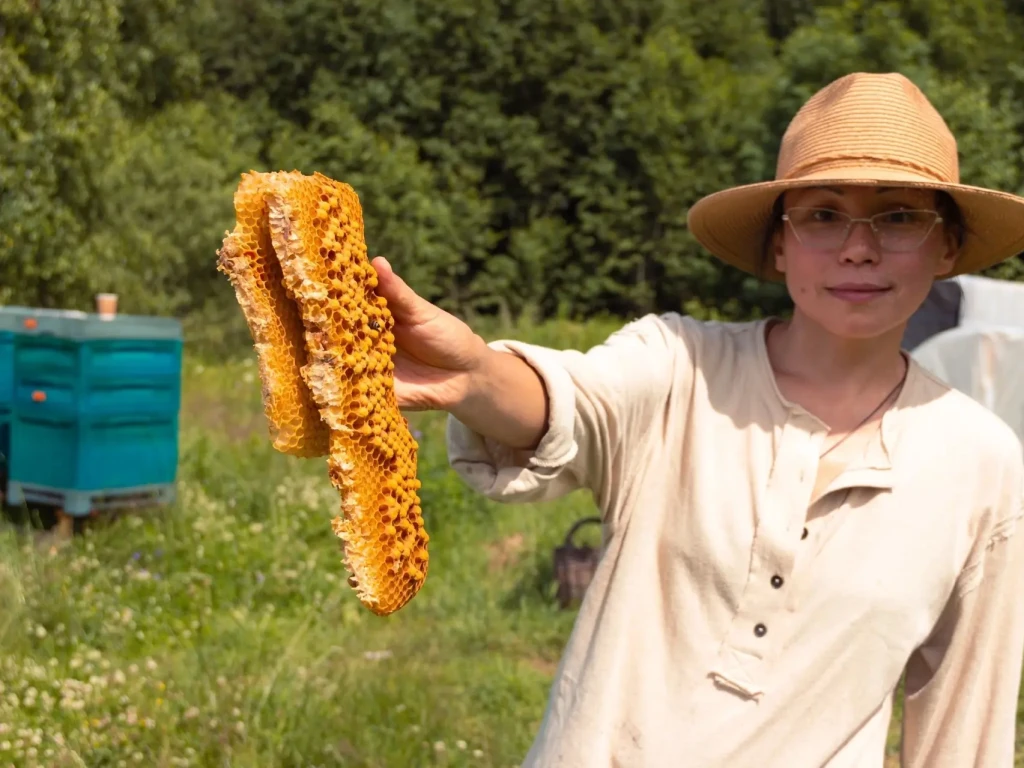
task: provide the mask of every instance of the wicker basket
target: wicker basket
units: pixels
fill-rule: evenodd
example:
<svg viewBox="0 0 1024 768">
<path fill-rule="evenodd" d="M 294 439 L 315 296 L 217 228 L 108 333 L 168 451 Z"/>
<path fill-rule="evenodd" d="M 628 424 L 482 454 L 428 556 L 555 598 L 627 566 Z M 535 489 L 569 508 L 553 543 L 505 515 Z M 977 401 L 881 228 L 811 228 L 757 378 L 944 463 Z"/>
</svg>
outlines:
<svg viewBox="0 0 1024 768">
<path fill-rule="evenodd" d="M 588 546 L 577 546 L 573 540 L 577 532 L 586 525 L 595 523 L 600 524 L 602 519 L 596 516 L 579 519 L 569 530 L 562 545 L 554 550 L 554 564 L 555 576 L 558 584 L 557 597 L 560 608 L 565 609 L 581 600 L 594 575 L 601 554 L 600 549 Z"/>
</svg>

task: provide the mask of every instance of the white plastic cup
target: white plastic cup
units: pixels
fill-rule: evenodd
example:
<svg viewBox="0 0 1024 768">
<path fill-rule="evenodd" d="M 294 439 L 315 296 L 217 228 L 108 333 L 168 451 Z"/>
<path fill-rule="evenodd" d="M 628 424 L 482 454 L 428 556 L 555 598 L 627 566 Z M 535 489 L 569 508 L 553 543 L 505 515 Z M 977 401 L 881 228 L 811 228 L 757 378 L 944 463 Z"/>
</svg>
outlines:
<svg viewBox="0 0 1024 768">
<path fill-rule="evenodd" d="M 97 313 L 102 320 L 111 320 L 117 315 L 117 309 L 118 295 L 113 293 L 98 293 L 95 298 L 96 300 L 96 307 Z"/>
</svg>

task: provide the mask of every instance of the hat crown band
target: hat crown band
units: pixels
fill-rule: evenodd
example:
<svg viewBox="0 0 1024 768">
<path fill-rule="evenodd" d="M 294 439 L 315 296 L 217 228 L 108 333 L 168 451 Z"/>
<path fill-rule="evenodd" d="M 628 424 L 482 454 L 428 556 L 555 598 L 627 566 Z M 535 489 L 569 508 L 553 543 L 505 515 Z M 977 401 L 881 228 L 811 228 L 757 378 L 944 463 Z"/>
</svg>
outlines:
<svg viewBox="0 0 1024 768">
<path fill-rule="evenodd" d="M 918 88 L 902 76 L 880 76 L 861 78 L 855 76 L 840 79 L 811 98 L 794 117 L 782 139 L 776 170 L 776 180 L 792 180 L 830 169 L 873 168 L 894 170 L 903 173 L 911 172 L 925 179 L 945 183 L 959 183 L 959 165 L 956 141 L 943 119 Z"/>
<path fill-rule="evenodd" d="M 875 154 L 861 154 L 839 153 L 837 154 L 807 158 L 804 162 L 796 163 L 776 174 L 776 179 L 780 181 L 795 181 L 805 178 L 829 176 L 835 178 L 841 178 L 853 171 L 858 171 L 862 176 L 865 169 L 872 169 L 878 182 L 890 178 L 886 172 L 892 172 L 892 181 L 905 180 L 908 173 L 918 176 L 921 181 L 945 183 L 959 183 L 955 170 L 952 175 L 930 165 L 925 165 L 908 160 L 905 156 L 894 157 Z"/>
</svg>

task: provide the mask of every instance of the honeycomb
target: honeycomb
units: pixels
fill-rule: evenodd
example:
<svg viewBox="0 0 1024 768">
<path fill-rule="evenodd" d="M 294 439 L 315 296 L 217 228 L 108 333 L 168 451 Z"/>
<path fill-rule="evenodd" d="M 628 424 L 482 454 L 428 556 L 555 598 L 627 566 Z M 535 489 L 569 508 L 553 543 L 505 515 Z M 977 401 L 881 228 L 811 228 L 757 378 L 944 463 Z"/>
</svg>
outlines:
<svg viewBox="0 0 1024 768">
<path fill-rule="evenodd" d="M 272 302 L 238 300 L 244 312 L 268 324 L 270 314 L 290 320 L 296 310 L 302 327 L 300 379 L 287 379 L 298 390 L 293 399 L 311 398 L 328 433 L 327 460 L 329 480 L 341 495 L 341 513 L 332 520 L 332 528 L 342 544 L 350 584 L 364 606 L 382 616 L 402 608 L 422 588 L 428 569 L 427 535 L 418 494 L 417 444 L 398 406 L 394 388 L 394 321 L 384 298 L 376 294 L 377 277 L 367 257 L 361 207 L 353 188 L 317 173 L 310 176 L 292 172 L 259 175 L 265 205 L 259 231 L 269 231 L 271 249 L 280 267 L 280 289 Z M 276 360 L 291 373 L 296 325 L 288 325 L 291 330 Z M 268 280 L 278 279 L 267 269 Z"/>
<path fill-rule="evenodd" d="M 217 269 L 229 277 L 253 338 L 261 378 L 263 407 L 274 448 L 285 454 L 308 458 L 325 456 L 329 448 L 329 430 L 321 418 L 319 410 L 302 378 L 301 370 L 305 362 L 304 326 L 298 308 L 287 294 L 280 265 L 273 250 L 268 223 L 266 200 L 267 178 L 256 174 L 244 174 L 234 196 L 236 227 L 226 237 L 218 255 Z"/>
</svg>

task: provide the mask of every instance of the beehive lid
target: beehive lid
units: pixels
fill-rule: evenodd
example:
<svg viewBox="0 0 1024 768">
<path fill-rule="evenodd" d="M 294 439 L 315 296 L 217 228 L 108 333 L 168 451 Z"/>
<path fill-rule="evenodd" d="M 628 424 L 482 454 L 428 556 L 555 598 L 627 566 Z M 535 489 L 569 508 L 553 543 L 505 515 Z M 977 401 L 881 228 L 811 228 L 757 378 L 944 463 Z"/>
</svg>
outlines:
<svg viewBox="0 0 1024 768">
<path fill-rule="evenodd" d="M 48 309 L 16 306 L 0 306 L 0 333 L 5 331 L 24 334 L 37 334 L 77 340 L 106 339 L 181 339 L 182 327 L 180 321 L 174 318 L 153 316 L 120 314 L 111 319 L 103 319 L 97 314 L 73 310 Z"/>
</svg>

